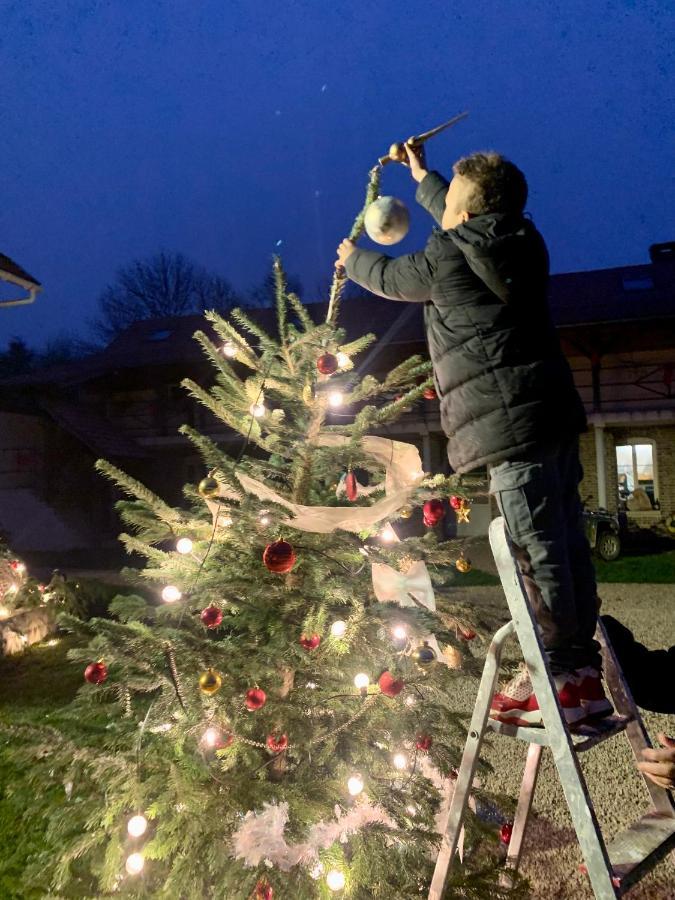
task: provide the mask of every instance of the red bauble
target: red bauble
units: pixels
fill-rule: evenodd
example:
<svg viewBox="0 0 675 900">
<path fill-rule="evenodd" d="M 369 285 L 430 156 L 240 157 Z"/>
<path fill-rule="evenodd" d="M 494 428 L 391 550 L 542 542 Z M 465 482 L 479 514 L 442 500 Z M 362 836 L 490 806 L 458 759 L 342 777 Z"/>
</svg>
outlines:
<svg viewBox="0 0 675 900">
<path fill-rule="evenodd" d="M 288 747 L 288 736 L 284 734 L 277 735 L 271 734 L 267 736 L 266 744 L 269 750 L 276 753 L 283 751 Z"/>
<path fill-rule="evenodd" d="M 269 882 L 265 880 L 259 880 L 256 885 L 255 892 L 255 900 L 273 900 L 273 889 Z"/>
<path fill-rule="evenodd" d="M 88 664 L 84 672 L 84 676 L 85 680 L 92 684 L 101 684 L 108 678 L 108 671 L 106 666 L 102 661 Z"/>
<path fill-rule="evenodd" d="M 263 553 L 263 562 L 269 571 L 279 574 L 284 574 L 289 572 L 293 567 L 297 558 L 292 546 L 287 541 L 279 540 L 267 545 Z"/>
<path fill-rule="evenodd" d="M 508 846 L 511 840 L 513 825 L 509 822 L 502 824 L 499 834 L 500 840 L 504 844 Z"/>
<path fill-rule="evenodd" d="M 467 641 L 473 640 L 477 636 L 475 630 L 468 628 L 460 628 L 460 634 L 461 638 Z"/>
<path fill-rule="evenodd" d="M 10 562 L 10 566 L 12 570 L 17 571 L 21 565 L 19 560 L 13 560 Z"/>
<path fill-rule="evenodd" d="M 428 400 L 432 400 L 437 399 L 437 394 L 436 390 L 432 387 L 428 387 L 424 389 L 423 394 L 424 399 Z"/>
<path fill-rule="evenodd" d="M 358 483 L 355 474 L 350 470 L 347 474 L 345 480 L 345 490 L 347 498 L 350 502 L 356 501 L 358 494 Z"/>
<path fill-rule="evenodd" d="M 300 643 L 303 648 L 308 651 L 311 651 L 315 649 L 320 645 L 321 639 L 320 635 L 313 633 L 315 634 L 308 635 L 302 634 L 299 640 Z"/>
<path fill-rule="evenodd" d="M 424 734 L 418 734 L 416 737 L 416 748 L 423 752 L 427 752 L 432 745 L 432 739 L 430 735 Z"/>
<path fill-rule="evenodd" d="M 404 683 L 402 680 L 394 678 L 389 671 L 384 671 L 378 680 L 378 684 L 382 693 L 389 697 L 394 698 L 404 689 Z"/>
<path fill-rule="evenodd" d="M 219 626 L 222 621 L 223 617 L 222 611 L 217 607 L 212 605 L 205 608 L 201 613 L 200 617 L 203 624 L 209 629 L 213 629 Z"/>
<path fill-rule="evenodd" d="M 449 499 L 450 506 L 453 510 L 457 510 L 462 507 L 463 503 L 464 503 L 463 499 L 453 494 Z"/>
<path fill-rule="evenodd" d="M 330 353 L 325 353 L 317 359 L 317 368 L 320 373 L 324 375 L 332 375 L 339 369 L 339 363 L 337 357 Z"/>
<path fill-rule="evenodd" d="M 445 508 L 443 502 L 439 499 L 433 499 L 426 501 L 423 507 L 423 517 L 424 525 L 428 527 L 433 527 L 442 519 L 445 513 Z"/>
<path fill-rule="evenodd" d="M 256 711 L 266 704 L 266 694 L 262 689 L 254 688 L 255 689 L 250 689 L 246 692 L 245 701 L 245 705 L 249 711 Z"/>
</svg>

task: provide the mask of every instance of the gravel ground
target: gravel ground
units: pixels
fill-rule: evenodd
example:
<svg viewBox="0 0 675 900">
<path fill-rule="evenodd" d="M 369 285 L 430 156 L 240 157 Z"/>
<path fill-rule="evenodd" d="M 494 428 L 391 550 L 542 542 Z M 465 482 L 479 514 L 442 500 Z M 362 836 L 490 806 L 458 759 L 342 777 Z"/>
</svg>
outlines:
<svg viewBox="0 0 675 900">
<path fill-rule="evenodd" d="M 593 897 L 589 882 L 578 870 L 581 856 L 550 752 L 545 748 L 522 858 L 522 871 L 532 885 L 532 897 L 550 900 L 581 900 Z M 624 736 L 618 735 L 579 757 L 606 840 L 640 816 L 648 807 L 648 796 L 641 776 L 635 768 L 629 744 Z M 623 584 L 599 585 L 604 612 L 611 613 L 630 628 L 640 642 L 654 649 L 675 643 L 675 585 Z M 522 742 L 495 735 L 485 757 L 495 769 L 484 781 L 487 789 L 516 798 L 519 791 L 527 746 Z M 675 896 L 675 852 L 668 857 L 627 894 L 632 900 L 673 900 Z M 506 605 L 501 589 L 496 587 L 474 587 L 462 592 L 467 603 L 487 606 Z M 644 712 L 643 718 L 654 743 L 659 730 L 675 736 L 675 717 Z M 457 686 L 457 707 L 472 711 L 478 682 L 461 679 Z"/>
</svg>

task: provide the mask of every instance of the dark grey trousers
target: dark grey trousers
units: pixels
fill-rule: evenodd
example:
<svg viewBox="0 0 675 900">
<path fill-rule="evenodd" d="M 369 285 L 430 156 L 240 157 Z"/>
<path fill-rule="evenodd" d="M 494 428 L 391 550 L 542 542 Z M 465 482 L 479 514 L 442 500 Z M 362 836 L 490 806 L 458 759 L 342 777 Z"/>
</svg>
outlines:
<svg viewBox="0 0 675 900">
<path fill-rule="evenodd" d="M 576 438 L 525 459 L 503 462 L 490 469 L 490 490 L 496 499 L 512 540 L 528 594 L 554 674 L 571 671 L 590 664 L 600 669 L 601 661 L 598 644 L 594 639 L 597 617 L 597 589 L 590 548 L 584 530 L 578 486 L 583 473 L 579 459 L 578 442 Z"/>
</svg>

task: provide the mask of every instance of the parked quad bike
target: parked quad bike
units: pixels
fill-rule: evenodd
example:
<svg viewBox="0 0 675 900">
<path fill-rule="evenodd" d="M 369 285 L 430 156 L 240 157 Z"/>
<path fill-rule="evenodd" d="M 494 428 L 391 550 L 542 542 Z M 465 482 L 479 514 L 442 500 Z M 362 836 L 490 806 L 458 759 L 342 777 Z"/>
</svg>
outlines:
<svg viewBox="0 0 675 900">
<path fill-rule="evenodd" d="M 604 509 L 584 510 L 583 516 L 586 535 L 591 548 L 599 557 L 608 562 L 616 560 L 621 552 L 621 546 L 620 527 L 618 517 Z"/>
</svg>

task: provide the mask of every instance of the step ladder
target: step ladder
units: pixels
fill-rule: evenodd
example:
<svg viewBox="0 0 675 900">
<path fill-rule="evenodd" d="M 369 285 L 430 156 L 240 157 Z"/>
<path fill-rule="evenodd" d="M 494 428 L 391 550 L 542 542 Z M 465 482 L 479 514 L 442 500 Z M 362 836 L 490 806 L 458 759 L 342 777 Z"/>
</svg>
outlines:
<svg viewBox="0 0 675 900">
<path fill-rule="evenodd" d="M 583 870 L 587 872 L 596 900 L 611 900 L 620 897 L 675 846 L 675 808 L 669 792 L 645 778 L 645 785 L 651 800 L 651 809 L 607 845 L 604 841 L 577 755 L 623 731 L 637 760 L 643 748 L 652 746 L 604 629 L 600 622 L 596 636 L 602 645 L 605 677 L 617 713 L 594 724 L 580 725 L 571 733 L 562 714 L 544 649 L 502 518 L 497 518 L 490 524 L 489 539 L 512 619 L 497 631 L 490 644 L 464 751 L 447 816 L 445 829 L 429 893 L 429 900 L 441 900 L 458 844 L 484 737 L 490 731 L 525 741 L 529 746 L 502 882 L 506 887 L 511 883 L 510 874 L 517 871 L 537 780 L 543 747 L 550 746 L 584 860 Z M 496 689 L 503 646 L 513 634 L 518 639 L 541 710 L 544 728 L 510 726 L 489 719 L 491 700 Z"/>
</svg>

